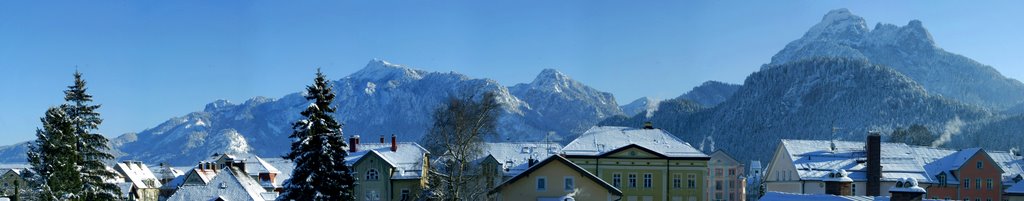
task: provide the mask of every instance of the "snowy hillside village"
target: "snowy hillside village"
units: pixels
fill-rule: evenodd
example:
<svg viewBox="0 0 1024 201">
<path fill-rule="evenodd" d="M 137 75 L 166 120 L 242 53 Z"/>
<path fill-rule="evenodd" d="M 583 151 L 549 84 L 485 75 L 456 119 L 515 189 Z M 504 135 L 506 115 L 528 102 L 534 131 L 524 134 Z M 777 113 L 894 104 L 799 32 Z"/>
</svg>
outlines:
<svg viewBox="0 0 1024 201">
<path fill-rule="evenodd" d="M 543 69 L 532 81 L 508 85 L 489 78 L 475 78 L 455 72 L 431 72 L 374 59 L 350 75 L 331 80 L 321 68 L 302 73 L 303 84 L 282 84 L 289 94 L 277 98 L 255 97 L 240 103 L 217 99 L 200 110 L 116 136 L 99 132 L 117 121 L 150 111 L 101 117 L 101 108 L 132 109 L 116 102 L 95 103 L 83 73 L 75 70 L 69 86 L 40 93 L 55 96 L 49 106 L 30 107 L 34 132 L 21 132 L 12 145 L 0 146 L 0 200 L 89 201 L 266 201 L 347 200 L 374 201 L 759 201 L 918 201 L 923 200 L 1024 201 L 1024 154 L 1019 148 L 1024 142 L 1024 84 L 972 59 L 941 49 L 919 19 L 900 26 L 880 22 L 871 29 L 866 20 L 844 8 L 829 11 L 799 39 L 793 40 L 739 84 L 710 80 L 673 99 L 644 98 L 620 106 L 612 93 L 597 90 L 555 69 Z M 586 78 L 621 84 L 662 72 L 645 69 L 627 69 L 641 73 L 617 75 L 616 79 Z M 640 66 L 664 61 L 639 57 Z M 109 97 L 137 102 L 136 97 Z M 628 83 L 651 88 L 658 84 Z M 164 103 L 147 103 L 147 109 Z M 96 69 L 82 69 L 91 76 Z"/>
</svg>

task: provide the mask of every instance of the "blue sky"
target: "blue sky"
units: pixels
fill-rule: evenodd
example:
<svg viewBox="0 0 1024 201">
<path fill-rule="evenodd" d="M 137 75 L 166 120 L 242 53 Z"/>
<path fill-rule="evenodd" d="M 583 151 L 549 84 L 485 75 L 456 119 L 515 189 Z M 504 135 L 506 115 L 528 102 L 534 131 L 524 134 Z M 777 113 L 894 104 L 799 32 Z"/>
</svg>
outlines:
<svg viewBox="0 0 1024 201">
<path fill-rule="evenodd" d="M 455 71 L 474 77 L 488 77 L 507 85 L 531 81 L 543 68 L 555 68 L 595 88 L 615 94 L 621 105 L 643 96 L 672 98 L 709 79 L 739 83 L 791 40 L 797 39 L 831 9 L 846 8 L 867 19 L 870 28 L 879 22 L 904 25 L 911 19 L 921 19 L 940 47 L 992 66 L 1011 78 L 1024 78 L 1020 57 L 1024 53 L 1022 1 L 883 1 L 815 1 L 564 1 L 344 1 L 76 1 L 39 3 L 0 1 L 0 113 L 0 145 L 31 140 L 45 108 L 62 103 L 62 92 L 76 68 L 84 73 L 105 121 L 100 131 L 111 137 L 152 127 L 170 118 L 201 110 L 205 104 L 220 98 L 240 103 L 253 96 L 277 97 L 299 91 L 311 81 L 315 67 L 321 67 L 334 80 L 355 72 L 374 57 L 429 71 Z"/>
</svg>

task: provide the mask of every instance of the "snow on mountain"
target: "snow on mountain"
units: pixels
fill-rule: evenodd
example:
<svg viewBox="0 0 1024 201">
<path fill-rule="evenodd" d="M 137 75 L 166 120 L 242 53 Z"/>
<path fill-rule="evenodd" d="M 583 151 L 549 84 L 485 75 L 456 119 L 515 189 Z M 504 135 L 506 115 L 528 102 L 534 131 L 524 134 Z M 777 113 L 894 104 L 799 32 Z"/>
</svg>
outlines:
<svg viewBox="0 0 1024 201">
<path fill-rule="evenodd" d="M 620 106 L 621 109 L 626 116 L 634 116 L 639 114 L 643 114 L 648 117 L 653 114 L 654 111 L 656 111 L 661 100 L 649 97 L 643 97 L 633 101 L 628 104 Z"/>
<path fill-rule="evenodd" d="M 509 88 L 510 93 L 528 103 L 528 111 L 524 112 L 525 123 L 541 131 L 553 131 L 562 138 L 556 140 L 570 140 L 582 133 L 603 119 L 615 115 L 621 115 L 622 111 L 617 104 L 613 95 L 606 92 L 602 92 L 585 85 L 554 69 L 545 69 L 530 83 L 518 84 Z"/>
<path fill-rule="evenodd" d="M 598 91 L 580 83 L 555 70 L 545 70 L 531 83 L 517 85 L 511 89 L 489 79 L 474 79 L 458 73 L 427 72 L 389 63 L 382 60 L 372 60 L 363 69 L 331 83 L 337 95 L 334 105 L 338 108 L 336 118 L 342 124 L 345 136 L 360 135 L 366 139 L 374 139 L 380 136 L 397 135 L 400 141 L 419 141 L 430 126 L 432 112 L 451 96 L 479 95 L 485 92 L 495 92 L 503 108 L 498 126 L 499 136 L 491 140 L 541 140 L 551 131 L 557 132 L 557 137 L 577 135 L 605 117 L 622 114 L 610 93 Z M 136 133 L 128 133 L 110 141 L 119 160 L 138 160 L 154 163 L 164 162 L 175 165 L 191 165 L 216 153 L 250 153 L 262 156 L 282 156 L 289 150 L 292 123 L 301 118 L 299 114 L 309 102 L 298 92 L 279 98 L 256 97 L 239 104 L 220 99 L 206 105 L 204 110 L 173 118 L 152 128 Z M 0 161 L 25 162 L 24 145 L 19 144 L 0 148 Z"/>
<path fill-rule="evenodd" d="M 676 98 L 679 99 L 684 99 L 691 100 L 709 107 L 712 107 L 720 103 L 725 101 L 735 93 L 742 85 L 732 84 L 716 81 L 707 81 L 699 86 L 695 87 L 690 91 Z"/>
<path fill-rule="evenodd" d="M 684 102 L 670 104 L 666 100 L 649 121 L 691 143 L 706 142 L 727 150 L 771 150 L 780 139 L 810 139 L 823 140 L 830 139 L 861 140 L 869 130 L 891 131 L 894 127 L 906 127 L 913 124 L 925 125 L 931 128 L 941 128 L 944 123 L 957 118 L 967 122 L 977 122 L 992 116 L 987 110 L 928 94 L 920 84 L 892 69 L 862 60 L 821 58 L 787 63 L 769 67 L 748 76 L 744 84 L 731 98 L 712 108 L 705 108 Z M 742 160 L 767 160 L 771 152 L 741 152 L 738 157 Z M 601 124 L 636 124 L 641 118 L 634 117 L 627 120 L 610 118 Z M 843 128 L 834 137 L 831 132 L 833 127 Z M 665 109 L 674 104 L 676 109 Z"/>
<path fill-rule="evenodd" d="M 990 66 L 981 64 L 969 58 L 949 52 L 937 47 L 931 35 L 920 20 L 913 20 L 903 26 L 879 23 L 873 29 L 869 29 L 864 18 L 855 15 L 846 9 L 837 9 L 826 14 L 819 23 L 811 27 L 803 37 L 788 44 L 773 57 L 769 66 L 775 66 L 784 63 L 819 57 L 837 57 L 869 60 L 869 62 L 889 67 L 911 78 L 932 93 L 972 104 L 999 109 L 1009 107 L 1024 100 L 1024 86 L 1021 82 L 1004 76 Z"/>
</svg>

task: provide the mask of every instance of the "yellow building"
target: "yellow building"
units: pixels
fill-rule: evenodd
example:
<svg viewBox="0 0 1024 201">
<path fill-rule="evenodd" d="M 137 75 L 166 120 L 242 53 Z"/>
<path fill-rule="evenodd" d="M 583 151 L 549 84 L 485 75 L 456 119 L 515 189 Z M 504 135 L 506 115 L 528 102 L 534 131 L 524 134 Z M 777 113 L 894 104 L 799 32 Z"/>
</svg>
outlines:
<svg viewBox="0 0 1024 201">
<path fill-rule="evenodd" d="M 648 127 L 642 129 L 621 127 L 593 127 L 563 148 L 562 152 L 566 158 L 624 192 L 622 201 L 705 201 L 705 178 L 707 174 L 709 156 L 697 150 L 689 144 L 662 130 Z"/>
<path fill-rule="evenodd" d="M 563 201 L 569 198 L 582 201 L 621 200 L 622 192 L 581 167 L 576 165 L 567 159 L 558 155 L 554 155 L 538 163 L 494 188 L 488 194 L 489 200 L 502 201 L 535 200 L 540 201 Z"/>
<path fill-rule="evenodd" d="M 393 135 L 390 143 L 359 143 L 358 136 L 354 136 L 349 143 L 350 152 L 346 160 L 352 168 L 356 180 L 355 193 L 356 200 L 365 200 L 369 201 L 384 200 L 400 201 L 405 200 L 414 200 L 422 195 L 423 190 L 427 187 L 429 166 L 428 158 L 429 152 L 416 143 L 408 142 L 397 142 Z"/>
</svg>

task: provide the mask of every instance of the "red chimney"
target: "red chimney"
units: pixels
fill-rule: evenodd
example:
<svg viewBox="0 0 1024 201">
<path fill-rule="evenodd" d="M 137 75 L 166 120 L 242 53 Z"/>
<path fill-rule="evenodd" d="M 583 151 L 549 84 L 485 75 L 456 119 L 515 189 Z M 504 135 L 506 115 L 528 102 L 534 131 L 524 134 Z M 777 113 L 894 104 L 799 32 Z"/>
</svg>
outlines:
<svg viewBox="0 0 1024 201">
<path fill-rule="evenodd" d="M 358 144 L 359 136 L 357 135 L 355 135 L 351 137 L 349 141 L 349 152 L 357 152 L 358 150 Z"/>
<path fill-rule="evenodd" d="M 396 136 L 393 134 L 392 133 L 391 140 L 391 150 L 392 152 L 396 152 L 397 150 Z"/>
</svg>

